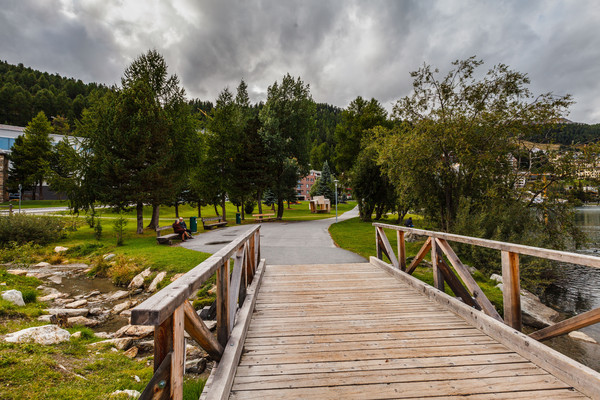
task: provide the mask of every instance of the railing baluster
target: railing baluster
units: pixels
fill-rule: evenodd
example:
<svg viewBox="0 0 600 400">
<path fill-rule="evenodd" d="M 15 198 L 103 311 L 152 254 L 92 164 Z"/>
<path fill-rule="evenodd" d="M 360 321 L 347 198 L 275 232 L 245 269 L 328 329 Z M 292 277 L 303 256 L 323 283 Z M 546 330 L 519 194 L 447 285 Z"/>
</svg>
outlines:
<svg viewBox="0 0 600 400">
<path fill-rule="evenodd" d="M 432 238 L 431 243 L 431 260 L 433 268 L 434 287 L 443 292 L 445 289 L 444 280 L 444 276 L 438 264 L 438 256 L 439 258 L 438 249 L 438 245 L 435 239 Z"/>
<path fill-rule="evenodd" d="M 522 315 L 521 310 L 520 287 L 519 260 L 519 254 L 506 251 L 501 252 L 502 267 L 503 289 L 504 322 L 515 329 L 521 331 L 522 327 Z"/>
<path fill-rule="evenodd" d="M 405 233 L 402 231 L 397 231 L 397 238 L 398 256 L 400 268 L 402 271 L 406 271 L 406 261 L 405 240 Z"/>
<path fill-rule="evenodd" d="M 173 313 L 173 353 L 171 361 L 171 398 L 175 400 L 181 400 L 183 397 L 183 377 L 185 369 L 185 352 L 184 319 L 184 306 L 180 305 Z"/>
<path fill-rule="evenodd" d="M 217 270 L 216 280 L 217 284 L 217 293 L 216 300 L 217 304 L 216 308 L 217 314 L 217 338 L 220 344 L 225 347 L 228 340 L 230 331 L 229 322 L 229 266 L 230 262 L 228 258 Z"/>
</svg>

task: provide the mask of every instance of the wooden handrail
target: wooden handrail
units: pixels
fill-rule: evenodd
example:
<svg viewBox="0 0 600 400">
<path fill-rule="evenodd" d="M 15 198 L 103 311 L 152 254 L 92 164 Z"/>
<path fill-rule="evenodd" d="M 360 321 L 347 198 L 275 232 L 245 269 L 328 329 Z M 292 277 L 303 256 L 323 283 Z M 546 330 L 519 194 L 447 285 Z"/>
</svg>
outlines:
<svg viewBox="0 0 600 400">
<path fill-rule="evenodd" d="M 180 400 L 183 395 L 183 382 L 185 351 L 184 332 L 187 331 L 190 336 L 216 360 L 220 360 L 236 321 L 236 310 L 243 305 L 247 288 L 250 284 L 259 264 L 260 250 L 260 224 L 250 229 L 181 277 L 133 309 L 130 322 L 135 325 L 155 325 L 154 340 L 154 375 L 140 399 L 166 398 Z M 217 338 L 214 337 L 205 324 L 198 316 L 188 300 L 215 272 L 217 276 Z M 230 274 L 230 258 L 234 258 L 234 268 Z"/>
<path fill-rule="evenodd" d="M 593 256 L 484 239 L 386 224 L 372 223 L 376 231 L 376 251 L 378 259 L 383 260 L 383 255 L 387 256 L 394 268 L 404 271 L 410 275 L 422 261 L 427 253 L 431 252 L 435 287 L 443 291 L 446 282 L 455 295 L 461 297 L 465 303 L 518 330 L 522 329 L 522 316 L 520 296 L 519 254 L 527 255 L 556 261 L 572 263 L 596 268 L 600 268 L 600 257 Z M 504 320 L 500 317 L 493 306 L 448 243 L 448 241 L 463 243 L 501 251 L 503 289 Z M 599 308 L 530 334 L 533 339 L 541 340 L 568 333 L 576 329 L 600 322 L 600 308 Z M 406 232 L 427 237 L 426 241 L 406 270 L 405 247 L 404 238 Z M 397 259 L 383 229 L 397 230 L 399 255 Z M 454 269 L 449 268 L 442 256 L 445 256 Z M 460 281 L 456 275 L 460 276 Z"/>
</svg>

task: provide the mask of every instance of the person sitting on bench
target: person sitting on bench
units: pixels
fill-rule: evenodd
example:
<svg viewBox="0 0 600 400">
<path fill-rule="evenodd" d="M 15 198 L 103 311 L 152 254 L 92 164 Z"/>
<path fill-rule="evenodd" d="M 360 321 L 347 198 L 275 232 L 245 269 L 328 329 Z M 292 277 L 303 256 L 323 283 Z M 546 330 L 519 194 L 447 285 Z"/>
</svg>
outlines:
<svg viewBox="0 0 600 400">
<path fill-rule="evenodd" d="M 186 240 L 191 238 L 191 234 L 188 233 L 184 227 L 180 224 L 179 220 L 176 219 L 172 226 L 175 233 L 179 235 L 180 235 L 182 242 L 185 242 Z"/>
<path fill-rule="evenodd" d="M 192 231 L 188 229 L 183 217 L 179 217 L 179 225 L 181 225 L 186 231 L 190 236 L 190 238 L 193 238 L 192 233 Z"/>
<path fill-rule="evenodd" d="M 407 227 L 414 227 L 414 226 L 413 222 L 412 217 L 409 217 L 405 222 L 404 226 L 405 225 Z"/>
</svg>

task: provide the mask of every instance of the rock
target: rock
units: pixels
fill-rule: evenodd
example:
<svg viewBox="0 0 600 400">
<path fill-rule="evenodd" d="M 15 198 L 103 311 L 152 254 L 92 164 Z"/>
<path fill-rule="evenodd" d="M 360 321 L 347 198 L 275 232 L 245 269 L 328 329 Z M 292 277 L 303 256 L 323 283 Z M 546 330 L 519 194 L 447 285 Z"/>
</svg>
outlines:
<svg viewBox="0 0 600 400">
<path fill-rule="evenodd" d="M 32 268 L 43 268 L 50 267 L 51 265 L 50 263 L 46 262 L 40 262 L 40 263 L 33 265 Z"/>
<path fill-rule="evenodd" d="M 65 308 L 72 309 L 79 308 L 88 304 L 88 301 L 84 299 L 80 300 L 78 300 L 71 303 L 65 305 Z"/>
<path fill-rule="evenodd" d="M 154 326 L 132 325 L 125 325 L 114 334 L 114 337 L 119 338 L 119 337 L 128 336 L 134 337 L 136 339 L 141 339 L 150 335 L 154 333 Z"/>
<path fill-rule="evenodd" d="M 132 359 L 136 357 L 138 353 L 138 348 L 134 346 L 124 352 L 124 355 L 129 358 Z"/>
<path fill-rule="evenodd" d="M 414 242 L 424 240 L 428 239 L 427 238 L 426 236 L 417 235 L 411 232 L 406 232 L 404 237 L 406 242 Z"/>
<path fill-rule="evenodd" d="M 116 314 L 118 314 L 125 310 L 126 310 L 137 304 L 137 301 L 129 300 L 122 303 L 115 305 L 111 311 L 111 313 Z"/>
<path fill-rule="evenodd" d="M 154 348 L 154 341 L 152 340 L 148 340 L 146 341 L 142 341 L 137 344 L 139 351 L 145 353 L 152 352 Z"/>
<path fill-rule="evenodd" d="M 89 310 L 89 315 L 93 316 L 97 316 L 102 314 L 106 311 L 102 308 L 98 307 L 94 307 Z"/>
<path fill-rule="evenodd" d="M 214 331 L 217 325 L 217 322 L 213 320 L 208 320 L 203 322 L 205 323 L 205 324 L 210 331 Z"/>
<path fill-rule="evenodd" d="M 576 340 L 584 341 L 589 343 L 598 344 L 596 340 L 584 333 L 579 331 L 573 331 L 568 334 L 568 336 Z"/>
<path fill-rule="evenodd" d="M 28 277 L 34 277 L 40 279 L 45 279 L 53 274 L 49 273 L 50 272 L 34 272 L 30 271 L 25 275 Z"/>
<path fill-rule="evenodd" d="M 105 332 L 95 332 L 95 336 L 102 339 L 108 339 L 112 338 L 112 334 Z"/>
<path fill-rule="evenodd" d="M 28 270 L 20 269 L 8 269 L 6 272 L 13 275 L 22 276 L 26 275 L 28 272 Z"/>
<path fill-rule="evenodd" d="M 118 390 L 112 393 L 111 393 L 110 397 L 121 395 L 123 394 L 135 399 L 139 398 L 141 395 L 141 393 L 135 390 L 131 390 L 127 389 L 125 390 Z"/>
<path fill-rule="evenodd" d="M 49 281 L 58 285 L 62 283 L 62 277 L 58 275 L 53 275 L 49 277 L 48 278 Z"/>
<path fill-rule="evenodd" d="M 25 306 L 25 303 L 23 299 L 22 294 L 20 291 L 16 290 L 12 289 L 14 290 L 10 290 L 2 292 L 2 297 L 3 299 L 12 303 L 18 306 Z"/>
<path fill-rule="evenodd" d="M 67 295 L 67 294 L 59 292 L 51 294 L 41 297 L 38 298 L 38 301 L 43 302 L 45 302 L 57 299 L 57 298 L 66 297 Z"/>
<path fill-rule="evenodd" d="M 118 314 L 121 316 L 126 317 L 130 318 L 129 317 L 131 316 L 131 312 L 132 313 L 130 309 L 126 309 L 128 310 L 125 310 Z"/>
<path fill-rule="evenodd" d="M 28 328 L 23 330 L 6 335 L 5 341 L 13 343 L 36 342 L 34 343 L 45 345 L 50 345 L 68 341 L 71 336 L 69 332 L 55 325 L 46 325 L 44 326 Z"/>
<path fill-rule="evenodd" d="M 61 246 L 57 246 L 54 248 L 54 252 L 58 253 L 63 252 L 68 250 L 68 248 L 66 247 Z"/>
<path fill-rule="evenodd" d="M 125 298 L 129 296 L 129 292 L 127 291 L 119 290 L 108 295 L 106 299 L 106 301 L 112 301 L 119 300 Z"/>
<path fill-rule="evenodd" d="M 165 271 L 161 271 L 163 272 L 158 273 L 151 283 L 148 289 L 149 292 L 153 292 L 156 291 L 157 287 L 158 284 L 163 281 L 166 276 L 166 272 Z"/>
<path fill-rule="evenodd" d="M 186 346 L 186 359 L 189 360 L 200 359 L 198 358 L 206 357 L 208 354 L 202 349 L 198 347 L 189 344 L 187 345 Z"/>
<path fill-rule="evenodd" d="M 63 305 L 68 304 L 73 302 L 76 300 L 73 298 L 56 298 L 55 301 L 56 305 L 61 306 L 65 306 Z"/>
<path fill-rule="evenodd" d="M 82 297 L 85 299 L 87 299 L 94 296 L 100 295 L 102 293 L 98 290 L 95 290 L 91 292 L 84 296 Z"/>
<path fill-rule="evenodd" d="M 119 350 L 125 350 L 129 348 L 133 341 L 133 339 L 128 337 L 124 338 L 120 338 L 110 339 L 90 344 L 90 346 L 99 346 L 110 345 L 114 347 Z M 96 336 L 98 336 L 97 333 Z"/>
<path fill-rule="evenodd" d="M 7 283 L 6 282 L 2 282 L 1 281 L 0 286 L 7 286 Z"/>
<path fill-rule="evenodd" d="M 178 279 L 184 275 L 184 273 L 180 273 L 178 274 L 177 274 L 171 277 L 170 280 L 172 282 L 176 281 Z"/>
<path fill-rule="evenodd" d="M 200 374 L 205 371 L 207 363 L 207 362 L 205 358 L 201 358 L 197 360 L 195 360 L 187 361 L 185 365 L 185 373 L 198 374 Z"/>
<path fill-rule="evenodd" d="M 132 280 L 128 286 L 129 289 L 137 289 L 142 287 L 144 283 L 145 278 L 149 276 L 151 272 L 150 268 L 148 268 L 136 275 Z"/>
<path fill-rule="evenodd" d="M 82 334 L 82 332 L 80 331 L 78 331 L 76 332 L 71 335 L 71 339 L 77 339 L 81 338 Z"/>
<path fill-rule="evenodd" d="M 116 255 L 112 253 L 111 253 L 104 255 L 103 258 L 105 261 L 109 261 L 113 259 L 113 258 L 117 256 Z"/>
<path fill-rule="evenodd" d="M 47 314 L 49 315 L 42 315 L 37 318 L 38 321 L 51 323 L 52 321 L 52 317 L 54 316 Z"/>
<path fill-rule="evenodd" d="M 525 290 L 521 290 L 521 297 L 522 319 L 523 324 L 537 328 L 543 328 L 553 324 L 559 319 L 559 313 L 556 311 L 544 305 L 537 296 Z M 495 286 L 503 290 L 503 284 L 499 284 Z"/>
<path fill-rule="evenodd" d="M 80 326 L 93 327 L 99 324 L 99 322 L 95 320 L 91 319 L 81 316 L 77 316 L 75 317 L 71 317 L 67 319 L 67 325 L 70 326 Z"/>
<path fill-rule="evenodd" d="M 503 283 L 503 279 L 502 276 L 496 274 L 492 274 L 489 279 L 498 283 Z"/>
<path fill-rule="evenodd" d="M 88 315 L 89 311 L 88 309 L 74 309 L 54 308 L 53 308 L 45 310 L 50 314 L 53 315 L 57 315 L 71 317 L 84 316 Z"/>
<path fill-rule="evenodd" d="M 212 285 L 212 287 L 208 290 L 208 294 L 215 295 L 217 291 L 217 287 L 216 285 Z"/>
</svg>

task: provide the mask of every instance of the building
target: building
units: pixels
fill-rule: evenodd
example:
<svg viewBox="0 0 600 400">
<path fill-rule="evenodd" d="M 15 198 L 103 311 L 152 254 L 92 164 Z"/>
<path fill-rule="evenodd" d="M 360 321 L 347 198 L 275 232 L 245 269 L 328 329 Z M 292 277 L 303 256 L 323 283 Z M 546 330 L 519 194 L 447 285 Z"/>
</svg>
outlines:
<svg viewBox="0 0 600 400">
<path fill-rule="evenodd" d="M 297 183 L 296 192 L 297 190 L 297 196 L 298 200 L 310 200 L 310 190 L 314 184 L 317 178 L 321 178 L 321 171 L 311 170 L 308 175 L 300 179 Z"/>
</svg>

